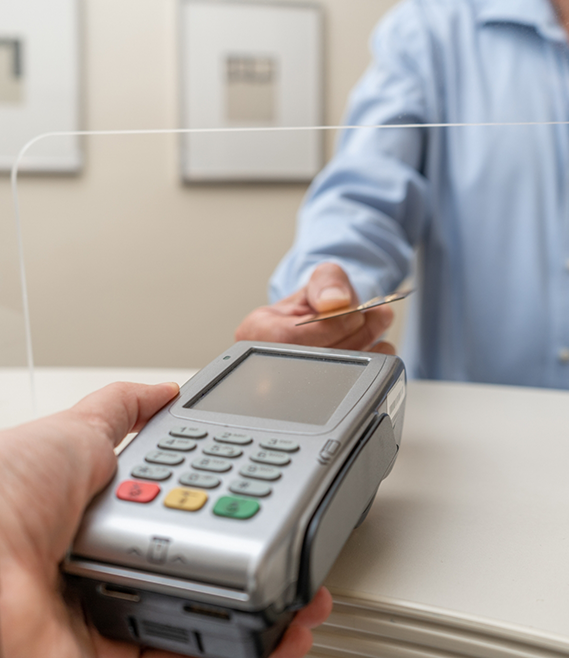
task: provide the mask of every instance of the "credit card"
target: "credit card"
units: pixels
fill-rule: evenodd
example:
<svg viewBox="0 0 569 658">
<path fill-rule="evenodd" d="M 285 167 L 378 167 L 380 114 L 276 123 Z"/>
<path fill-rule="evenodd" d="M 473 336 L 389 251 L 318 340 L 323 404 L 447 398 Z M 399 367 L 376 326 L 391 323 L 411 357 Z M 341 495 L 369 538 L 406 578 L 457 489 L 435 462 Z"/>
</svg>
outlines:
<svg viewBox="0 0 569 658">
<path fill-rule="evenodd" d="M 375 297 L 362 304 L 355 306 L 349 306 L 341 308 L 328 312 L 322 313 L 315 315 L 309 319 L 296 324 L 296 326 L 300 326 L 312 323 L 343 316 L 358 312 L 362 312 L 386 304 L 404 299 L 412 293 L 412 289 L 401 291 L 385 296 Z"/>
</svg>

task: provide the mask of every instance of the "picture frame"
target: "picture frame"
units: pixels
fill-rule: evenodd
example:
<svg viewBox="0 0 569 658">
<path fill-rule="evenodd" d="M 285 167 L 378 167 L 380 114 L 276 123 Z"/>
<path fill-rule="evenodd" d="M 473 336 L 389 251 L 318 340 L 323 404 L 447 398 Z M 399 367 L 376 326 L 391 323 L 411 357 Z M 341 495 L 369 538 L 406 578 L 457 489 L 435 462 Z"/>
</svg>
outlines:
<svg viewBox="0 0 569 658">
<path fill-rule="evenodd" d="M 3 0 L 0 5 L 0 171 L 9 171 L 22 147 L 28 142 L 41 134 L 57 132 L 71 132 L 80 130 L 80 69 L 79 0 Z M 80 140 L 77 136 L 63 136 L 40 141 L 32 146 L 21 162 L 20 169 L 26 172 L 74 173 L 81 169 L 83 162 Z"/>
<path fill-rule="evenodd" d="M 319 5 L 310 3 L 275 3 L 226 0 L 180 0 L 181 129 L 256 129 L 251 131 L 235 132 L 182 134 L 180 141 L 180 163 L 182 180 L 186 182 L 261 181 L 310 181 L 323 165 L 323 140 L 321 131 L 288 129 L 321 125 L 323 110 L 323 15 Z"/>
</svg>

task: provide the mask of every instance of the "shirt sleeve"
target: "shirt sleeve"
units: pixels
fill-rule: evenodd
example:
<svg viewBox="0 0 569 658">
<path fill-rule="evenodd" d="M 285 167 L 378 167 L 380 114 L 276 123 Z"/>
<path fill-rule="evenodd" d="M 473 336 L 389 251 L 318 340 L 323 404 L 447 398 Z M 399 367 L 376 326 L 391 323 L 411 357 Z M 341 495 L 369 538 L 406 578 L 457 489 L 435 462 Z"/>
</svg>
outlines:
<svg viewBox="0 0 569 658">
<path fill-rule="evenodd" d="M 306 283 L 315 266 L 322 261 L 336 262 L 345 269 L 361 300 L 393 291 L 409 273 L 415 246 L 419 241 L 429 217 L 429 186 L 423 171 L 428 136 L 426 128 L 396 127 L 411 124 L 423 124 L 429 121 L 428 88 L 434 84 L 429 70 L 430 50 L 427 27 L 421 16 L 420 2 L 409 0 L 395 8 L 379 26 L 372 37 L 373 63 L 350 96 L 346 126 L 369 126 L 356 129 L 345 129 L 340 137 L 335 157 L 312 183 L 299 214 L 296 239 L 292 248 L 278 266 L 270 282 L 270 297 L 273 302 L 290 294 Z"/>
</svg>

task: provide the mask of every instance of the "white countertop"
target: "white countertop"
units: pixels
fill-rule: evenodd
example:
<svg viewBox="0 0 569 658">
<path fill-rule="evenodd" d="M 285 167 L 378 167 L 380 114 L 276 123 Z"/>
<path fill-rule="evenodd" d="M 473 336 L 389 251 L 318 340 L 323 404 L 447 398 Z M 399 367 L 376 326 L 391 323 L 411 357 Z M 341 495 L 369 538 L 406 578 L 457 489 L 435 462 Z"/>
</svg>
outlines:
<svg viewBox="0 0 569 658">
<path fill-rule="evenodd" d="M 192 369 L 117 368 L 46 368 L 40 367 L 35 369 L 35 385 L 38 416 L 43 416 L 69 407 L 91 392 L 115 381 L 131 381 L 152 384 L 167 381 L 174 381 L 182 385 L 197 371 Z M 10 426 L 31 420 L 34 416 L 32 410 L 30 381 L 28 369 L 21 367 L 0 368 L 0 428 Z"/>
<path fill-rule="evenodd" d="M 337 600 L 348 604 L 332 625 L 349 625 L 350 604 L 360 604 L 372 611 L 388 613 L 381 633 L 400 638 L 406 634 L 393 633 L 394 624 L 408 623 L 411 616 L 428 624 L 438 623 L 469 628 L 473 636 L 479 633 L 536 644 L 528 653 L 473 652 L 475 656 L 513 655 L 536 656 L 536 645 L 569 654 L 569 392 L 448 383 L 414 382 L 410 383 L 401 451 L 392 473 L 382 485 L 368 519 L 352 535 L 326 582 Z M 358 635 L 364 645 L 373 625 Z M 387 649 L 375 655 L 391 656 Z M 341 655 L 369 655 L 365 652 Z M 439 641 L 431 638 L 426 646 Z"/>
</svg>

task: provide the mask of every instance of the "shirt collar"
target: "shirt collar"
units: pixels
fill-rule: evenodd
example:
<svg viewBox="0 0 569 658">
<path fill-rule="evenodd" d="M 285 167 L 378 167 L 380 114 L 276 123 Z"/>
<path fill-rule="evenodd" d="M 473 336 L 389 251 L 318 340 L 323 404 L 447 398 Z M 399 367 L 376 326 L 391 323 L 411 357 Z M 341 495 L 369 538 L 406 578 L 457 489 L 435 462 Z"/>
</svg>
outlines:
<svg viewBox="0 0 569 658">
<path fill-rule="evenodd" d="M 513 23 L 532 27 L 546 38 L 559 41 L 567 39 L 565 31 L 559 22 L 555 9 L 549 0 L 475 0 L 477 15 L 477 21 L 482 24 L 497 23 Z"/>
</svg>

